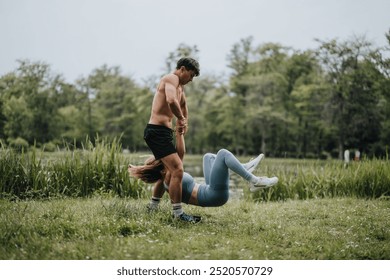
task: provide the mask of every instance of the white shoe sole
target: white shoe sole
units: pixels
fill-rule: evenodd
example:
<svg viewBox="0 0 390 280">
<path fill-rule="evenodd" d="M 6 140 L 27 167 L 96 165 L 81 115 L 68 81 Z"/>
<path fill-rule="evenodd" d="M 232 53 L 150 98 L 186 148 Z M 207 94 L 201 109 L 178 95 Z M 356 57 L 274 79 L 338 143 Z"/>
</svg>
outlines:
<svg viewBox="0 0 390 280">
<path fill-rule="evenodd" d="M 265 185 L 260 185 L 256 186 L 253 184 L 251 184 L 250 191 L 252 192 L 256 192 L 261 190 L 262 189 L 266 189 L 271 187 L 277 184 L 278 182 L 278 178 L 276 177 L 271 177 L 273 178 L 268 178 L 266 179 L 270 181 L 269 182 L 264 184 Z"/>
<path fill-rule="evenodd" d="M 246 167 L 247 171 L 251 173 L 254 171 L 254 170 L 260 163 L 263 159 L 264 158 L 264 154 L 260 154 L 255 160 L 252 160 L 251 165 L 248 167 Z"/>
</svg>

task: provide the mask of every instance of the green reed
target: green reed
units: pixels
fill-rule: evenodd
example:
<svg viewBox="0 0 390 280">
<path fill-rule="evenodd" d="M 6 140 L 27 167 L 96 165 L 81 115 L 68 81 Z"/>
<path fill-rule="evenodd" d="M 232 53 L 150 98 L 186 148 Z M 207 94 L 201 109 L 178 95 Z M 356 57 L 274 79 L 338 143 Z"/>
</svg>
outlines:
<svg viewBox="0 0 390 280">
<path fill-rule="evenodd" d="M 75 149 L 73 145 L 67 145 L 65 149 L 50 154 L 41 149 L 33 148 L 28 152 L 9 149 L 0 146 L 0 198 L 21 198 L 76 197 L 88 197 L 94 194 L 102 194 L 123 197 L 144 197 L 147 193 L 147 185 L 139 181 L 129 178 L 126 167 L 129 163 L 140 164 L 144 159 L 135 154 L 124 155 L 119 141 L 115 139 L 111 141 L 100 139 L 95 139 L 94 143 L 87 138 L 80 149 Z M 236 184 L 233 188 L 243 188 L 245 197 L 257 201 L 276 201 L 292 199 L 330 198 L 337 197 L 376 198 L 388 198 L 390 194 L 390 163 L 388 159 L 364 159 L 358 162 L 352 162 L 346 168 L 342 161 L 332 160 L 314 160 L 270 159 L 266 158 L 254 173 L 260 176 L 279 176 L 279 182 L 275 187 L 253 194 L 249 193 L 247 185 L 243 180 L 236 180 Z M 184 168 L 201 167 L 201 157 L 194 155 L 186 155 Z"/>
<path fill-rule="evenodd" d="M 145 185 L 129 178 L 127 171 L 128 158 L 124 157 L 120 143 L 115 139 L 110 142 L 100 139 L 96 139 L 94 144 L 87 138 L 81 149 L 73 149 L 69 144 L 65 150 L 56 152 L 50 156 L 42 150 L 34 148 L 28 152 L 19 152 L 4 148 L 0 149 L 0 198 L 42 198 L 68 196 L 73 197 L 85 197 L 90 196 L 96 193 L 103 193 L 115 195 L 122 197 L 138 197 L 143 195 Z"/>
<path fill-rule="evenodd" d="M 385 160 L 374 159 L 370 160 L 366 159 L 358 162 L 353 162 L 346 166 L 340 161 L 334 160 L 325 161 L 305 160 L 287 160 L 287 161 L 271 159 L 257 174 L 275 175 L 279 177 L 279 182 L 276 186 L 253 195 L 255 200 L 271 201 L 293 199 L 331 198 L 336 197 L 377 198 L 388 198 L 390 195 L 390 163 L 387 159 Z"/>
</svg>

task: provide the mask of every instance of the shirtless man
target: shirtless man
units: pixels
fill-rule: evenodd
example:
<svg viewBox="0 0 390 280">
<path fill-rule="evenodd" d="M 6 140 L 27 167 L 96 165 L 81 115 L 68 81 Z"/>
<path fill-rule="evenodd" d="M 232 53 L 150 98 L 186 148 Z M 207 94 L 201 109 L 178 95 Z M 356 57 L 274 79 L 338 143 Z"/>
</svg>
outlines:
<svg viewBox="0 0 390 280">
<path fill-rule="evenodd" d="M 184 221 L 196 222 L 194 217 L 183 212 L 181 203 L 182 191 L 183 165 L 174 145 L 173 140 L 174 131 L 172 128 L 172 120 L 176 116 L 176 131 L 184 136 L 187 130 L 188 110 L 183 86 L 192 81 L 194 77 L 199 75 L 199 63 L 195 60 L 191 58 L 181 58 L 178 62 L 174 72 L 163 77 L 158 86 L 153 100 L 150 119 L 144 131 L 144 139 L 156 159 L 160 159 L 170 174 L 169 194 L 173 209 L 174 217 Z"/>
</svg>

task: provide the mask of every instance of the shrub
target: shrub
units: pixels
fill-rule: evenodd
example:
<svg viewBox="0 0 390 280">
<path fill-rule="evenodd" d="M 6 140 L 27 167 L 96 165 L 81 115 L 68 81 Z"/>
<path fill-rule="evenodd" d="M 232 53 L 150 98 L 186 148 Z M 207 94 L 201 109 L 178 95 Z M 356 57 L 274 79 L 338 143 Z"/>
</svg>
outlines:
<svg viewBox="0 0 390 280">
<path fill-rule="evenodd" d="M 44 151 L 49 152 L 54 152 L 56 151 L 58 146 L 53 142 L 49 142 L 45 144 L 44 145 L 43 147 Z"/>
<path fill-rule="evenodd" d="M 8 140 L 9 146 L 14 149 L 18 151 L 26 151 L 29 147 L 29 146 L 28 142 L 24 139 L 20 137 L 15 138 L 17 139 L 9 138 Z"/>
</svg>

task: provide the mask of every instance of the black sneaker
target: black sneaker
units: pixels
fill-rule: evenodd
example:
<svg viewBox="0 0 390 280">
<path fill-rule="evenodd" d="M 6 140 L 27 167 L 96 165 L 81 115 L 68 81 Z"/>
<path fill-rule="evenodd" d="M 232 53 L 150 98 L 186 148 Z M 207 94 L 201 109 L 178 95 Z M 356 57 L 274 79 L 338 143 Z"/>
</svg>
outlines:
<svg viewBox="0 0 390 280">
<path fill-rule="evenodd" d="M 176 218 L 182 221 L 193 223 L 197 223 L 201 221 L 201 217 L 199 216 L 195 216 L 184 213 L 181 214 L 181 215 Z"/>
<path fill-rule="evenodd" d="M 148 204 L 146 207 L 148 212 L 150 213 L 155 212 L 157 212 L 159 210 L 159 206 Z"/>
</svg>

